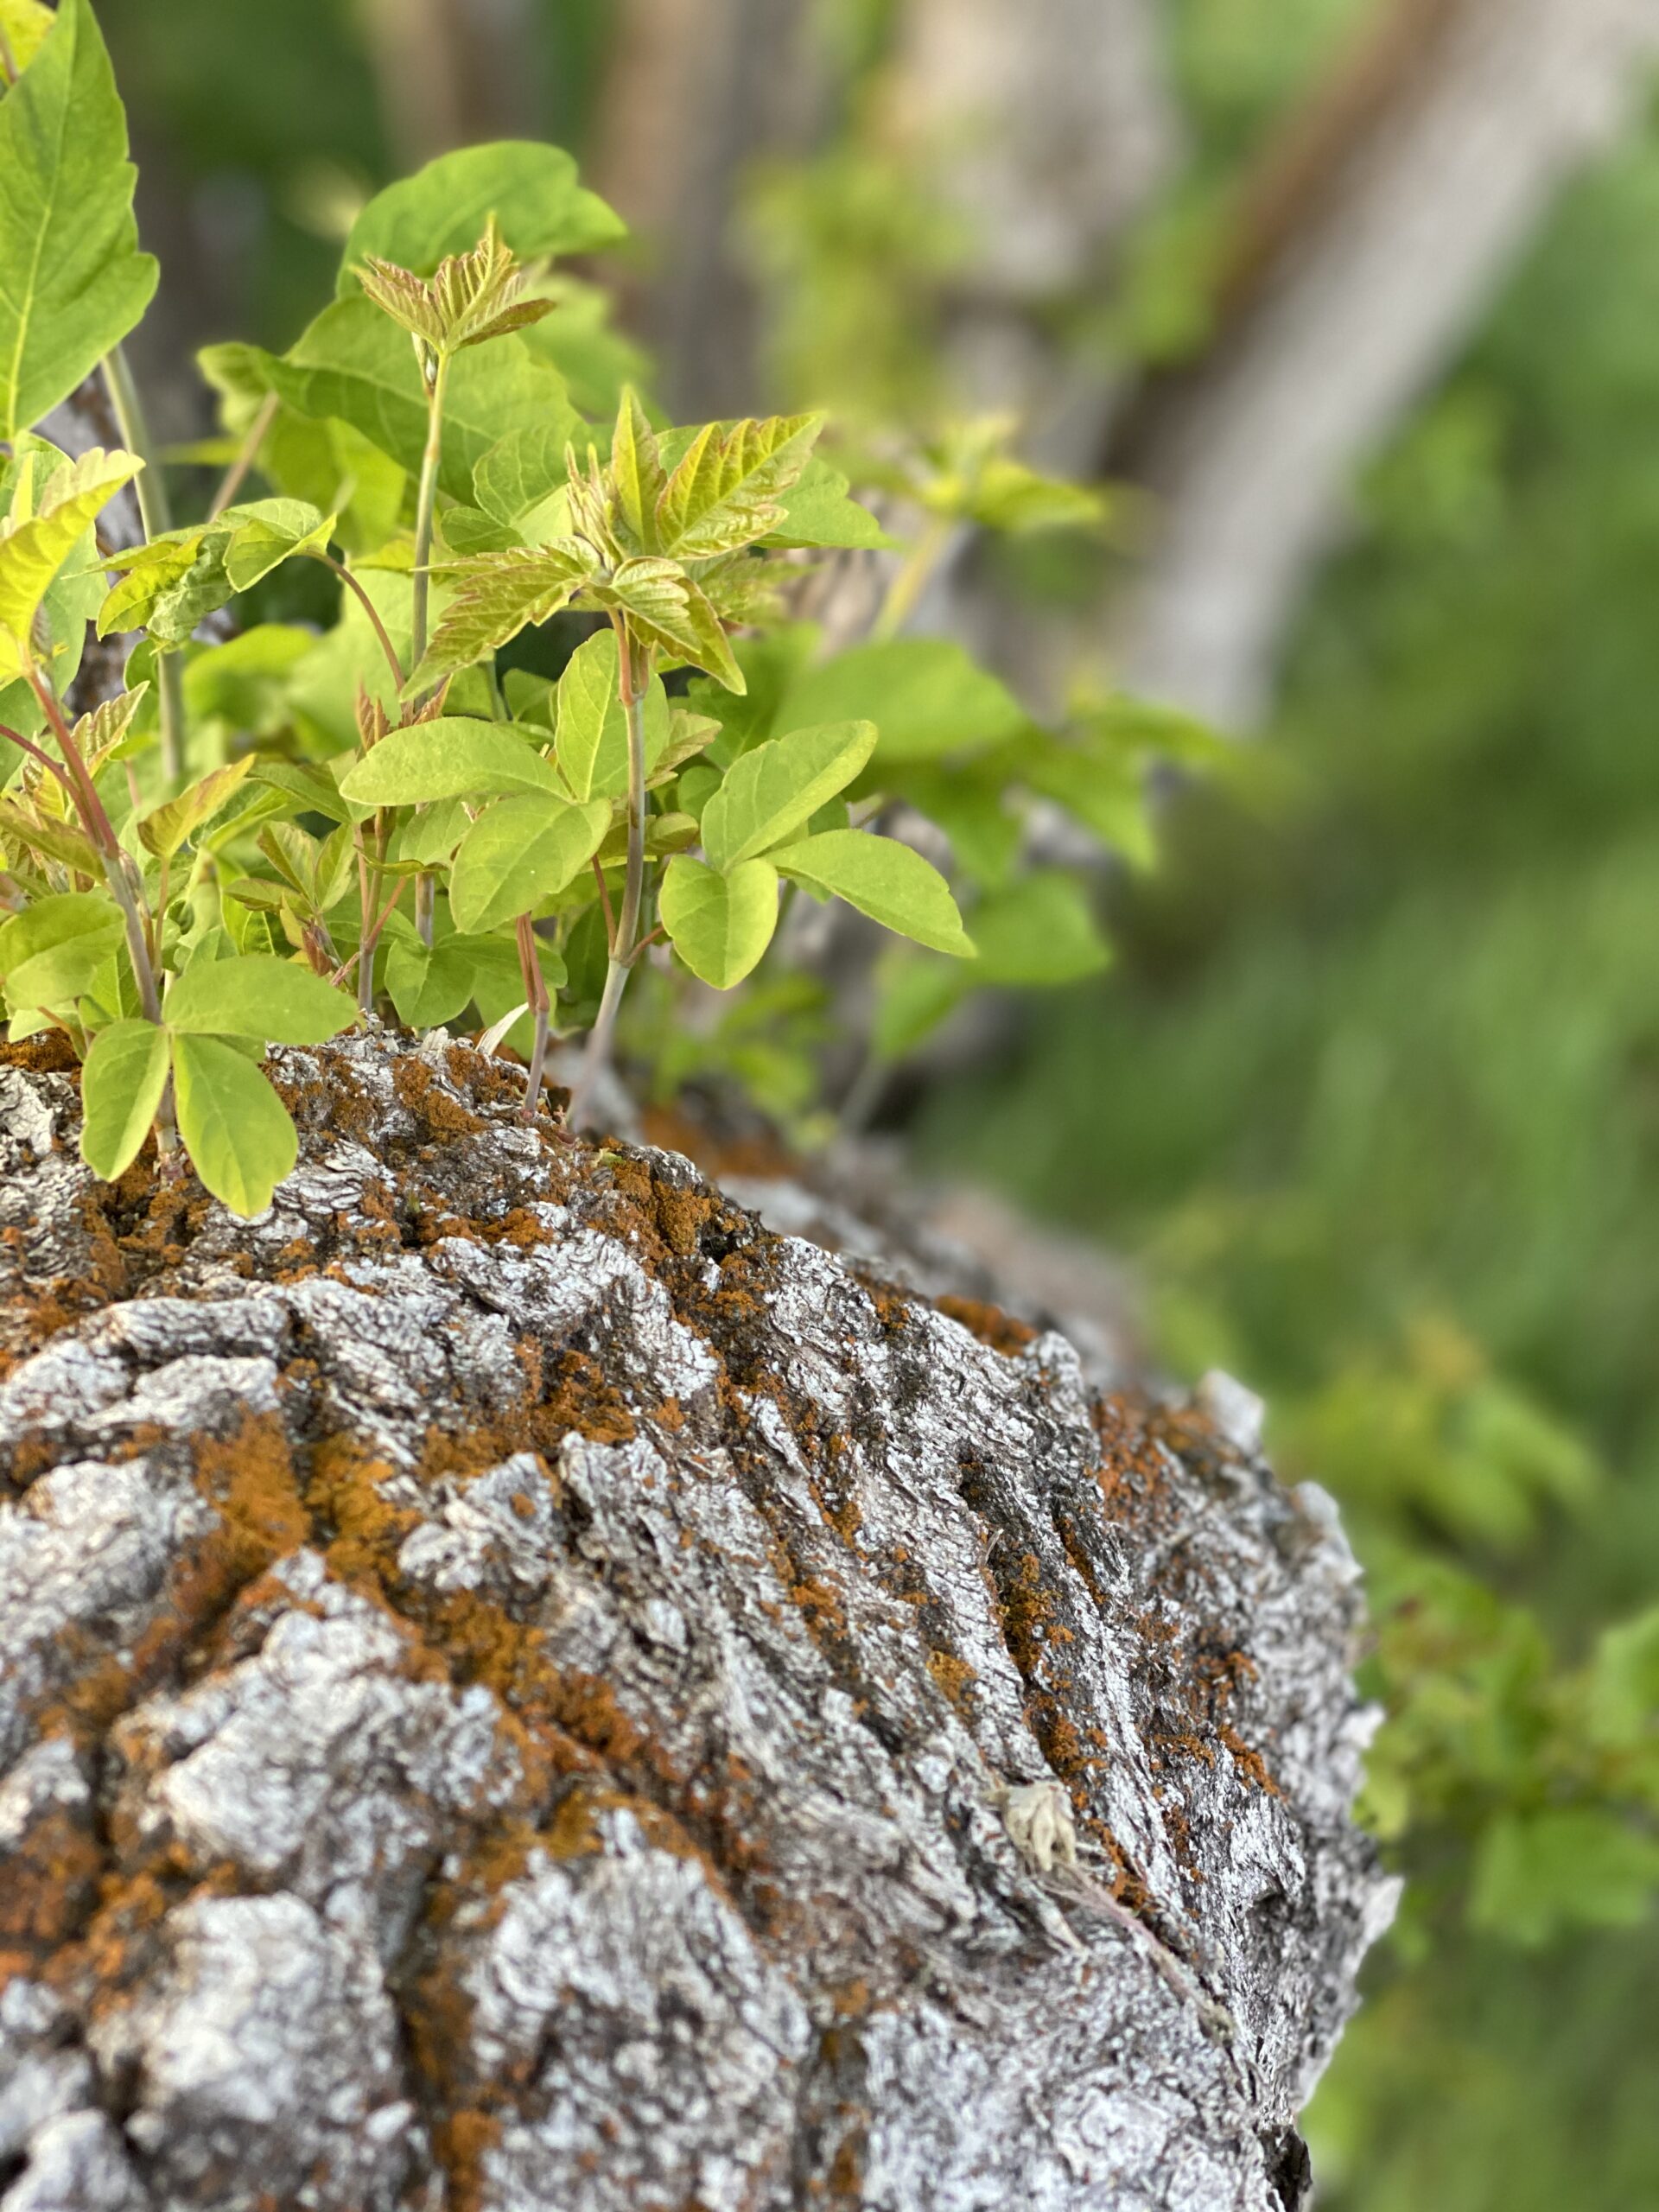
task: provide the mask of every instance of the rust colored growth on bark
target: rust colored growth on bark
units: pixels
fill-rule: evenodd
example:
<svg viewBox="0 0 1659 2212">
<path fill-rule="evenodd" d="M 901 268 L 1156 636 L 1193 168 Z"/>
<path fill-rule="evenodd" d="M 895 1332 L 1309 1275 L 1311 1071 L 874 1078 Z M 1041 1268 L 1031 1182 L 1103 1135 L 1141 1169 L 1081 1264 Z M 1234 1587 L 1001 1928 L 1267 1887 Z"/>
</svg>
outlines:
<svg viewBox="0 0 1659 2212">
<path fill-rule="evenodd" d="M 30 1824 L 0 1876 L 0 1961 L 50 1981 L 96 2071 L 98 2108 L 192 2133 L 146 2104 L 165 2068 L 98 2056 L 180 2017 L 237 2050 L 236 1961 L 196 1969 L 188 1929 L 227 1903 L 344 1964 L 328 2048 L 262 1983 L 259 2035 L 293 2036 L 303 2096 L 278 2122 L 286 2149 L 327 2106 L 408 2112 L 410 2172 L 329 2198 L 327 2148 L 305 2154 L 327 2212 L 384 2212 L 432 2182 L 453 2211 L 738 2202 L 924 2202 L 903 2179 L 904 2130 L 942 2148 L 970 2138 L 976 2186 L 1020 2199 L 1022 2146 L 986 2133 L 969 2083 L 1018 2077 L 1020 2109 L 1061 2112 L 1078 2047 L 1096 2051 L 1109 2132 L 1225 2177 L 1228 2202 L 1255 2201 L 1259 2064 L 1276 2126 L 1340 2015 L 1370 1891 L 1337 1808 L 1356 1759 L 1340 1653 L 1352 1585 L 1319 1545 L 1282 1546 L 1284 1505 L 1201 1419 L 1086 1394 L 1084 1373 L 982 1297 L 921 1299 L 768 1230 L 676 1160 L 625 1144 L 563 1144 L 518 1119 L 523 1078 L 441 1039 L 411 1052 L 378 1031 L 272 1061 L 299 1114 L 300 1166 L 265 1218 L 245 1226 L 142 1161 L 112 1189 L 83 1178 L 60 1074 L 23 1071 L 55 1116 L 52 1225 L 13 1238 L 17 1319 L 54 1357 L 15 1394 L 29 1439 L 12 1478 L 63 1477 L 0 1515 L 22 1557 L 61 1560 L 62 1625 L 44 1630 L 32 1748 L 68 1765 L 60 1802 L 31 1782 Z M 1072 1799 L 1086 1860 L 1180 1958 L 1204 1957 L 1268 2027 L 1244 2067 L 1196 2034 L 1179 1982 L 1055 1888 L 1046 1904 L 995 1827 L 998 1804 L 1045 1761 Z M 1274 1957 L 1242 1943 L 1230 1838 L 1243 1789 L 1283 1791 L 1251 1842 L 1294 1910 Z M 88 1462 L 149 1551 L 76 1610 L 108 1549 L 73 1550 Z M 210 2119 L 243 2194 L 272 2193 L 257 2133 Z M 1037 1932 L 1052 1904 L 1090 1955 L 1078 1974 Z M 371 2061 L 358 2004 L 390 2027 L 391 2058 Z M 1090 2144 L 1071 2138 L 1052 2171 L 1091 2174 Z M 1256 1672 L 1246 1650 L 1257 1605 L 1274 1607 Z M 304 1852 L 274 1842 L 284 1804 Z M 64 1421 L 28 1409 L 83 1394 Z M 1024 2005 L 1015 1969 L 1049 1980 Z"/>
<path fill-rule="evenodd" d="M 436 1079 L 435 1071 L 425 1061 L 406 1056 L 397 1063 L 393 1083 L 397 1098 L 414 1118 L 423 1142 L 439 1143 L 477 1135 L 486 1125 L 480 1117 L 466 1108 Z"/>
<path fill-rule="evenodd" d="M 5 1879 L 0 1883 L 0 1987 L 13 1974 L 35 1974 L 80 1929 L 94 1904 L 105 1854 L 93 1829 L 90 1808 L 57 1807 L 31 1826 L 25 1835 L 9 1850 Z"/>
<path fill-rule="evenodd" d="M 981 1342 L 1006 1356 L 1016 1357 L 1035 1340 L 1039 1332 L 988 1301 L 947 1294 L 934 1300 L 937 1310 L 959 1323 Z"/>
</svg>

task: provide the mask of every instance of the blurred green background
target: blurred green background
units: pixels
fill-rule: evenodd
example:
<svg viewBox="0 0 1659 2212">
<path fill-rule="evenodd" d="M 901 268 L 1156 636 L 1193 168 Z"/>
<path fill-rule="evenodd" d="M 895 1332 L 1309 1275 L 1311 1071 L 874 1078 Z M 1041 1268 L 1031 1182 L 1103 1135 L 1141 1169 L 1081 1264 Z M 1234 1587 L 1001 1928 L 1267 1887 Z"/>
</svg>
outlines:
<svg viewBox="0 0 1659 2212">
<path fill-rule="evenodd" d="M 1310 2117 L 1321 2206 L 1351 2212 L 1520 2212 L 1659 2203 L 1659 123 L 1638 103 L 1635 124 L 1556 195 L 1459 359 L 1359 472 L 1349 527 L 1298 608 L 1270 715 L 1228 772 L 1169 795 L 1162 864 L 1103 886 L 1118 957 L 1108 977 L 1028 1005 L 992 1060 L 938 1069 L 905 1093 L 908 1135 L 925 1166 L 988 1179 L 1134 1263 L 1160 1359 L 1183 1377 L 1222 1364 L 1268 1397 L 1277 1463 L 1335 1491 L 1369 1571 L 1377 1628 L 1366 1678 L 1388 1708 L 1364 1811 L 1410 1880 L 1400 1924 L 1367 1968 L 1368 1995 Z M 232 334 L 285 345 L 327 289 L 346 220 L 365 192 L 448 138 L 523 130 L 572 144 L 643 233 L 616 273 L 669 393 L 740 378 L 752 403 L 825 396 L 914 419 L 948 389 L 949 280 L 973 241 L 884 124 L 880 90 L 900 0 L 836 0 L 813 25 L 830 90 L 801 129 L 776 78 L 753 93 L 754 129 L 718 182 L 720 237 L 687 248 L 697 286 L 733 298 L 713 360 L 694 355 L 672 247 L 626 188 L 651 172 L 614 111 L 613 72 L 631 10 L 544 0 L 481 10 L 512 68 L 423 86 L 400 75 L 398 8 L 325 0 L 102 0 L 134 127 L 146 239 L 164 257 L 164 308 L 140 350 L 160 386 L 172 348 Z M 1182 146 L 1099 283 L 1046 315 L 1044 340 L 1106 375 L 1204 346 L 1208 277 L 1230 187 L 1319 80 L 1361 0 L 1180 0 L 1152 10 Z M 991 576 L 1005 601 L 1079 623 L 1129 554 L 1059 537 Z M 181 428 L 191 409 L 181 387 L 160 401 Z"/>
</svg>

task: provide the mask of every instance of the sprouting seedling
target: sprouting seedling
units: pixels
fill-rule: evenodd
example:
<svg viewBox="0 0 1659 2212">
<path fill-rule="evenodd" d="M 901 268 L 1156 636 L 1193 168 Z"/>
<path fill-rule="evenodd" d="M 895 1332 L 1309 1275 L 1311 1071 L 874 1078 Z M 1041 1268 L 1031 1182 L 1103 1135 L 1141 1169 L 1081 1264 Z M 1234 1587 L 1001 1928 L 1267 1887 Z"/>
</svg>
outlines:
<svg viewBox="0 0 1659 2212">
<path fill-rule="evenodd" d="M 523 297 L 525 276 L 491 214 L 477 247 L 444 258 L 429 279 L 379 257 L 367 255 L 354 270 L 364 293 L 410 335 L 427 397 L 428 423 L 417 493 L 414 550 L 410 657 L 417 667 L 425 656 L 428 637 L 431 558 L 448 376 L 453 358 L 462 350 L 530 327 L 552 311 L 551 300 Z M 416 882 L 416 925 L 425 943 L 432 938 L 431 877 L 423 875 Z"/>
<path fill-rule="evenodd" d="M 207 1188 L 243 1212 L 260 1210 L 295 1158 L 292 1123 L 255 1060 L 270 1043 L 308 1044 L 384 1012 L 420 1030 L 458 1021 L 524 1054 L 532 1121 L 552 1038 L 589 1038 L 570 1118 L 579 1121 L 611 1053 L 630 977 L 649 952 L 661 983 L 650 1008 L 683 1007 L 696 984 L 726 992 L 773 958 L 756 1007 L 805 984 L 784 915 L 836 899 L 907 940 L 924 973 L 898 1030 L 983 980 L 1074 976 L 1102 957 L 1079 900 L 1015 868 L 1002 806 L 1014 784 L 1113 824 L 1133 805 L 1133 728 L 1038 731 L 1000 685 L 944 640 L 897 639 L 829 654 L 787 610 L 810 550 L 887 543 L 803 415 L 664 429 L 631 388 L 613 338 L 551 323 L 524 270 L 615 238 L 620 227 L 557 149 L 520 143 L 465 149 L 380 194 L 360 214 L 334 298 L 284 356 L 227 346 L 203 363 L 224 401 L 236 460 L 202 519 L 162 528 L 150 502 L 142 544 L 109 552 L 90 524 L 142 455 L 65 457 L 26 430 L 132 328 L 154 279 L 130 223 L 130 174 L 105 68 L 67 71 L 65 50 L 99 56 L 89 0 L 65 0 L 0 100 L 0 127 L 48 206 L 79 193 L 92 243 L 71 285 L 45 251 L 28 195 L 0 210 L 0 686 L 17 766 L 0 792 L 0 980 L 11 1036 L 55 1027 L 83 1059 L 84 1156 L 102 1176 L 121 1173 L 153 1127 L 164 1150 L 177 1134 Z M 319 634 L 244 610 L 241 632 L 210 644 L 203 620 L 255 589 L 280 609 L 293 560 L 325 564 L 343 593 L 337 626 Z M 143 635 L 125 693 L 79 718 L 64 703 L 89 617 L 103 634 Z M 944 876 L 880 825 L 904 807 L 944 826 L 958 875 L 978 893 L 971 943 Z M 550 683 L 501 649 L 567 610 L 598 620 Z M 972 497 L 1014 480 L 976 446 Z M 465 251 L 456 209 L 497 209 Z M 256 470 L 271 496 L 242 495 Z"/>
</svg>

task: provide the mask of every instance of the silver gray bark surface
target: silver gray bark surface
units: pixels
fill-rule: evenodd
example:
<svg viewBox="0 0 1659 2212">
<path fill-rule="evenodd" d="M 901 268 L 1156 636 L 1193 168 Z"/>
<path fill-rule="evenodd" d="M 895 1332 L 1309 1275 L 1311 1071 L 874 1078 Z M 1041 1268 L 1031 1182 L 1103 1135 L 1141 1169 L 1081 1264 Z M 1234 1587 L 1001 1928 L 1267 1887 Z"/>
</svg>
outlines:
<svg viewBox="0 0 1659 2212">
<path fill-rule="evenodd" d="M 1280 1489 L 1258 1456 L 1254 1402 L 1218 1378 L 1190 1406 L 1096 1389 L 1069 1342 L 963 1300 L 953 1314 L 812 1243 L 770 1233 L 671 1153 L 566 1144 L 515 1119 L 516 1078 L 438 1035 L 410 1052 L 376 1035 L 272 1062 L 302 1128 L 301 1166 L 253 1224 L 141 1166 L 111 1190 L 79 1164 L 73 1079 L 33 1064 L 0 1069 L 0 2206 L 3 2212 L 599 2211 L 759 2212 L 837 2202 L 893 2212 L 1274 2212 L 1303 2201 L 1296 2114 L 1352 2005 L 1355 1969 L 1393 1899 L 1349 1813 L 1369 1723 L 1347 1674 L 1360 1607 L 1352 1560 L 1321 1493 Z"/>
</svg>

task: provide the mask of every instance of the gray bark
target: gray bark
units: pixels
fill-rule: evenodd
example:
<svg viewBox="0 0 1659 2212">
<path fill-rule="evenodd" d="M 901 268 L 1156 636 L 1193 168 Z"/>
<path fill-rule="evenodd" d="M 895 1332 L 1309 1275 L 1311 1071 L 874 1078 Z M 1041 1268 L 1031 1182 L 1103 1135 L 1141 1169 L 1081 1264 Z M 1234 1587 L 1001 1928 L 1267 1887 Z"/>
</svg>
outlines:
<svg viewBox="0 0 1659 2212">
<path fill-rule="evenodd" d="M 1099 366 L 1069 365 L 1040 326 L 1044 308 L 1111 284 L 1113 256 L 1125 232 L 1173 172 L 1179 156 L 1179 128 L 1164 74 L 1160 24 L 1149 0 L 1047 0 L 1015 10 L 1001 0 L 907 0 L 899 45 L 898 105 L 912 138 L 929 156 L 940 189 L 962 217 L 972 242 L 952 320 L 953 360 L 969 404 L 1022 412 L 1034 450 L 1050 465 L 1088 474 L 1097 455 L 1109 393 Z"/>
<path fill-rule="evenodd" d="M 1322 1494 L 1280 1490 L 1259 1457 L 1255 1402 L 1218 1378 L 1190 1406 L 1096 1386 L 1067 1340 L 968 1306 L 951 1313 L 812 1243 L 770 1233 L 671 1153 L 564 1145 L 515 1119 L 514 1078 L 439 1036 L 404 1054 L 375 1035 L 273 1061 L 302 1126 L 301 1166 L 252 1225 L 141 1166 L 111 1191 L 78 1163 L 74 1084 L 22 1047 L 0 1066 L 0 1445 L 10 1489 L 0 1522 L 0 2206 L 4 2212 L 600 2211 L 645 2206 L 755 2212 L 837 2202 L 899 2212 L 1274 2212 L 1304 2197 L 1296 2114 L 1352 2005 L 1355 1967 L 1393 1900 L 1348 1812 L 1369 1725 L 1346 1672 L 1359 1611 L 1354 1564 Z"/>
<path fill-rule="evenodd" d="M 1124 675 L 1132 688 L 1173 699 L 1227 726 L 1249 723 L 1266 706 L 1282 633 L 1311 569 L 1339 529 L 1352 471 L 1452 357 L 1565 177 L 1614 136 L 1642 96 L 1659 41 L 1656 0 L 1394 0 L 1403 32 L 1382 57 L 1382 93 L 1370 110 L 1354 102 L 1346 136 L 1293 145 L 1289 165 L 1303 169 L 1296 219 L 1248 272 L 1247 299 L 1211 357 L 1168 393 L 1138 445 L 1118 455 L 1157 496 L 1163 518 L 1147 574 L 1122 623 Z"/>
</svg>

